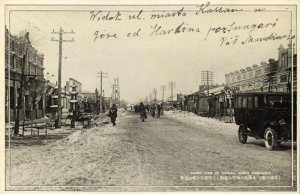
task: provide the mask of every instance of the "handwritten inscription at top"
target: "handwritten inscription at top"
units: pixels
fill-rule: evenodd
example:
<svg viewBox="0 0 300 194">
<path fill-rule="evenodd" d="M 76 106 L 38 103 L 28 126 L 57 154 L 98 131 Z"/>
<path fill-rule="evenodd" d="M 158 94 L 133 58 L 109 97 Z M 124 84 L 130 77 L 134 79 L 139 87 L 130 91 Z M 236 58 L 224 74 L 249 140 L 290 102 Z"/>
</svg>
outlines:
<svg viewBox="0 0 300 194">
<path fill-rule="evenodd" d="M 148 9 L 130 10 L 107 10 L 89 11 L 89 20 L 92 22 L 112 22 L 119 21 L 116 25 L 122 24 L 127 28 L 121 27 L 119 32 L 114 26 L 114 31 L 105 25 L 95 25 L 96 28 L 93 33 L 93 39 L 95 43 L 98 40 L 125 38 L 161 37 L 172 36 L 183 36 L 186 34 L 190 34 L 197 39 L 208 40 L 219 40 L 219 46 L 226 46 L 239 44 L 243 45 L 253 43 L 278 40 L 283 39 L 291 39 L 295 37 L 288 34 L 277 33 L 279 23 L 282 23 L 278 16 L 270 17 L 261 21 L 260 18 L 251 22 L 246 22 L 238 19 L 240 13 L 243 12 L 249 14 L 252 10 L 252 14 L 260 14 L 268 10 L 264 7 L 256 7 L 245 10 L 239 6 L 240 7 L 235 8 L 228 6 L 220 6 L 212 5 L 208 2 L 200 5 L 185 7 L 180 7 L 176 9 L 159 10 L 155 9 Z M 221 18 L 225 14 L 229 14 L 231 15 L 221 22 L 211 22 L 202 23 L 204 18 L 206 22 L 209 14 L 218 15 L 219 13 Z M 211 38 L 210 36 L 215 36 Z"/>
<path fill-rule="evenodd" d="M 90 11 L 90 20 L 92 21 L 96 21 L 94 20 L 99 21 L 103 20 L 110 21 L 120 21 L 121 19 L 121 12 L 119 11 L 114 12 L 108 11 L 107 12 L 101 11 Z"/>
<path fill-rule="evenodd" d="M 213 13 L 229 13 L 240 12 L 244 10 L 244 9 L 227 8 L 221 7 L 223 6 L 219 6 L 212 8 L 210 6 L 210 2 L 205 3 L 207 4 L 203 4 L 196 6 L 200 9 L 197 11 L 196 10 L 196 15 L 202 14 Z"/>
</svg>

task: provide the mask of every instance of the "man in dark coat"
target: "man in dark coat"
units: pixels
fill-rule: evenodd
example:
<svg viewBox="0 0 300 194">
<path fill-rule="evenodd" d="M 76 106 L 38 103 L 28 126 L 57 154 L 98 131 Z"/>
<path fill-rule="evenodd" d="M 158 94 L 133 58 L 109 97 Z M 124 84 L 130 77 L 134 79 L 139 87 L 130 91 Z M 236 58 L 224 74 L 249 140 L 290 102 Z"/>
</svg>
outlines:
<svg viewBox="0 0 300 194">
<path fill-rule="evenodd" d="M 117 106 L 114 104 L 113 104 L 109 111 L 108 115 L 111 119 L 111 121 L 114 127 L 116 125 L 115 120 L 116 122 L 117 114 Z"/>
<path fill-rule="evenodd" d="M 139 106 L 140 112 L 140 116 L 142 120 L 142 122 L 146 121 L 144 120 L 147 119 L 146 108 L 143 103 L 140 103 L 140 108 Z"/>
<path fill-rule="evenodd" d="M 161 105 L 159 103 L 157 106 L 157 118 L 160 118 L 161 112 Z"/>
<path fill-rule="evenodd" d="M 153 118 L 155 117 L 156 107 L 156 105 L 154 103 L 151 107 L 151 114 Z"/>
</svg>

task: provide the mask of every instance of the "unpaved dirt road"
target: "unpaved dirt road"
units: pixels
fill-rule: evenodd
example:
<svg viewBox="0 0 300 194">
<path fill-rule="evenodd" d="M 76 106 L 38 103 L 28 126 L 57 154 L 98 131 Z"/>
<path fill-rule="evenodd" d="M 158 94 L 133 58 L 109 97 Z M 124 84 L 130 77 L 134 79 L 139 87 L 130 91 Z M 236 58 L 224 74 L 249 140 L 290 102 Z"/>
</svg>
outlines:
<svg viewBox="0 0 300 194">
<path fill-rule="evenodd" d="M 296 183 L 296 175 L 292 178 L 292 170 L 296 173 L 296 145 L 293 152 L 290 143 L 284 143 L 279 151 L 266 151 L 263 141 L 250 138 L 245 146 L 238 142 L 236 125 L 221 122 L 213 119 L 209 119 L 181 113 L 167 113 L 159 119 L 148 118 L 143 124 L 140 120 L 139 116 L 131 112 L 124 112 L 119 114 L 116 128 L 109 125 L 94 128 L 81 131 L 77 131 L 64 139 L 42 145 L 11 147 L 11 160 L 9 160 L 9 151 L 7 147 L 7 179 L 12 184 L 6 188 L 13 190 L 75 190 L 120 191 L 181 191 L 214 190 L 227 191 L 240 190 L 249 191 L 272 190 L 290 191 L 295 189 L 291 185 Z M 11 175 L 9 179 L 9 168 L 11 168 Z M 292 161 L 294 165 L 292 169 Z"/>
</svg>

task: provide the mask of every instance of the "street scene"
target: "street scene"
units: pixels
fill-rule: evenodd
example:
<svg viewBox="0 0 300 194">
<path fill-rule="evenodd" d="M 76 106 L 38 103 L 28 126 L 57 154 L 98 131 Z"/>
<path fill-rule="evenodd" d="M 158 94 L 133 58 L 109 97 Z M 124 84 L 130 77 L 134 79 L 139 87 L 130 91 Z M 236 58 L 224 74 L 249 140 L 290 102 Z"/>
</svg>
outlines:
<svg viewBox="0 0 300 194">
<path fill-rule="evenodd" d="M 5 191 L 99 191 L 103 192 L 170 191 L 238 191 L 251 192 L 268 191 L 297 192 L 298 187 L 297 100 L 297 62 L 296 5 L 218 5 L 207 2 L 195 5 L 84 5 L 40 5 L 6 6 L 5 35 L 5 95 L 5 115 L 5 184 Z"/>
</svg>

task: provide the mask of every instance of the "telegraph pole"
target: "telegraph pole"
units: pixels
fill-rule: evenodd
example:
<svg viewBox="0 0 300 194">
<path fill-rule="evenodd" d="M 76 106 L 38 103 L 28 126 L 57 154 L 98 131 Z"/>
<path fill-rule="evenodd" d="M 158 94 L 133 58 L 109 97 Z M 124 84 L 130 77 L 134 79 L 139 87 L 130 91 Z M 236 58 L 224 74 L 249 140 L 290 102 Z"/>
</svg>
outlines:
<svg viewBox="0 0 300 194">
<path fill-rule="evenodd" d="M 214 77 L 214 72 L 210 71 L 201 71 L 201 80 L 204 85 L 205 85 L 206 82 L 207 86 L 207 94 L 209 97 L 209 85 L 213 83 Z"/>
<path fill-rule="evenodd" d="M 70 40 L 63 40 L 63 34 L 74 34 L 74 33 L 73 29 L 71 32 L 66 32 L 60 27 L 59 31 L 58 32 L 52 31 L 52 34 L 59 34 L 59 38 L 60 39 L 56 40 L 53 38 L 52 37 L 51 41 L 58 41 L 59 43 L 59 52 L 58 77 L 58 111 L 57 120 L 57 124 L 56 128 L 61 128 L 61 120 L 62 114 L 61 97 L 61 80 L 62 62 L 62 42 L 75 42 L 74 38 L 73 38 Z"/>
<path fill-rule="evenodd" d="M 101 115 L 102 105 L 102 80 L 103 78 L 107 78 L 107 76 L 103 77 L 103 75 L 107 75 L 107 73 L 102 72 L 102 69 L 100 73 L 99 72 L 97 73 L 101 76 L 97 76 L 100 77 L 100 98 L 99 102 L 100 110 L 99 108 L 100 112 L 99 112 Z"/>
<path fill-rule="evenodd" d="M 116 79 L 117 83 L 116 82 L 116 87 L 117 93 L 116 91 L 117 95 L 116 93 L 117 97 L 119 106 L 121 105 L 120 98 L 120 89 L 119 82 L 119 78 L 117 77 Z"/>
<path fill-rule="evenodd" d="M 117 84 L 117 82 L 116 84 L 117 80 L 118 79 L 114 78 L 114 100 L 116 100 L 116 96 Z"/>
<path fill-rule="evenodd" d="M 153 90 L 154 98 L 154 100 L 156 100 L 157 90 L 155 87 Z"/>
<path fill-rule="evenodd" d="M 209 82 L 208 75 L 209 77 L 208 72 L 207 70 L 207 84 L 208 88 L 207 91 L 209 97 Z"/>
<path fill-rule="evenodd" d="M 161 86 L 162 92 L 162 101 L 164 101 L 164 93 L 166 89 L 166 86 L 164 85 Z"/>
<path fill-rule="evenodd" d="M 173 102 L 173 90 L 175 87 L 175 83 L 176 82 L 172 81 L 170 83 L 169 81 L 169 86 L 171 90 L 171 94 L 172 104 Z"/>
</svg>

